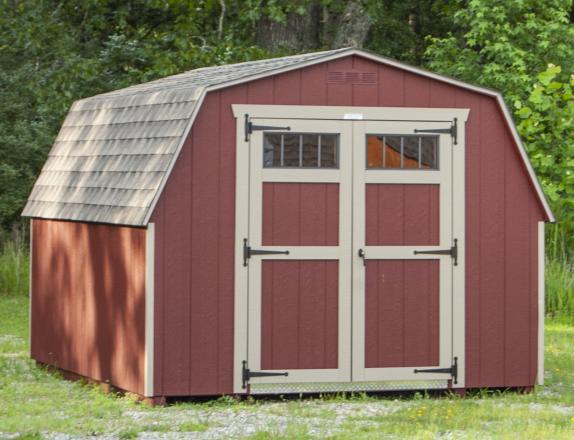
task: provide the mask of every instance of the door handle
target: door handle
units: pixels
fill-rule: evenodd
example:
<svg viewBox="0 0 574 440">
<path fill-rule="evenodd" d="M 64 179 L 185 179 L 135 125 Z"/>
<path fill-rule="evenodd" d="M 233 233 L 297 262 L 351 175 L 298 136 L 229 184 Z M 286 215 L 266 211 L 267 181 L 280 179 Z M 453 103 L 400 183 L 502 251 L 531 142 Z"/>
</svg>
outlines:
<svg viewBox="0 0 574 440">
<path fill-rule="evenodd" d="M 363 266 L 366 266 L 366 255 L 364 250 L 363 249 L 359 249 L 358 251 L 358 255 L 363 261 Z"/>
</svg>

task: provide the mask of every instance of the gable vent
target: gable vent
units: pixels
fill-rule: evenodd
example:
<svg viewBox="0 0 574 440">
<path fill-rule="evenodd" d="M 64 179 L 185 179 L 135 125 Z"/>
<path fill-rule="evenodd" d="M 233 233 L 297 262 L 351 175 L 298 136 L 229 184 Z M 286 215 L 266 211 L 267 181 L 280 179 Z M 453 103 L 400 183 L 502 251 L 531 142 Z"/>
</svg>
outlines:
<svg viewBox="0 0 574 440">
<path fill-rule="evenodd" d="M 340 84 L 344 83 L 353 84 L 359 84 L 372 85 L 377 83 L 377 72 L 364 72 L 353 70 L 346 71 L 331 71 L 327 73 L 327 83 L 336 83 Z"/>
</svg>

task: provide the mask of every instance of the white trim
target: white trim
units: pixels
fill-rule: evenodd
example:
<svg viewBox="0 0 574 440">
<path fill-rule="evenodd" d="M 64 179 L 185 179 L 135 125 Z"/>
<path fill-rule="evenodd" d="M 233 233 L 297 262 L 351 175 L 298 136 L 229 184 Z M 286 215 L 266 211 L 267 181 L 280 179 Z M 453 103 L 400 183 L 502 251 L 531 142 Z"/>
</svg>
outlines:
<svg viewBox="0 0 574 440">
<path fill-rule="evenodd" d="M 32 297 L 33 299 L 32 290 L 32 279 L 33 271 L 32 273 L 33 263 L 33 225 L 34 219 L 30 219 L 29 234 L 30 241 L 29 244 L 29 294 L 28 293 L 29 299 L 28 328 L 29 332 L 28 339 L 29 347 L 29 351 L 30 357 L 32 354 Z"/>
<path fill-rule="evenodd" d="M 369 120 L 384 121 L 422 121 L 416 126 L 423 129 L 426 122 L 440 122 L 451 123 L 455 117 L 461 122 L 466 122 L 469 114 L 469 109 L 459 108 L 379 107 L 320 106 L 294 105 L 238 104 L 232 104 L 232 108 L 235 118 L 244 118 L 244 114 L 249 114 L 250 119 L 289 119 L 338 120 L 350 124 L 358 121 L 344 118 L 351 108 L 353 112 L 363 114 L 363 121 Z M 241 125 L 241 132 L 243 135 L 243 125 Z M 283 125 L 287 124 L 283 121 Z"/>
<path fill-rule="evenodd" d="M 145 270 L 145 343 L 144 366 L 144 397 L 154 397 L 154 300 L 155 244 L 155 227 L 154 223 L 149 223 L 146 230 Z"/>
<path fill-rule="evenodd" d="M 545 324 L 544 322 L 545 318 L 545 225 L 543 221 L 538 221 L 538 228 L 538 295 L 538 342 L 537 365 L 537 381 L 538 385 L 544 385 L 544 350 L 545 346 L 544 342 Z"/>
<path fill-rule="evenodd" d="M 466 261 L 465 257 L 466 241 L 466 179 L 465 175 L 466 165 L 465 155 L 466 151 L 466 125 L 462 122 L 458 127 L 458 145 L 454 146 L 452 150 L 452 202 L 453 206 L 452 213 L 452 236 L 458 239 L 458 264 L 452 268 L 452 324 L 453 328 L 452 347 L 452 356 L 458 359 L 458 377 L 457 384 L 452 384 L 452 388 L 465 388 L 465 348 L 466 308 L 465 304 L 466 292 Z"/>
<path fill-rule="evenodd" d="M 234 287 L 234 341 L 233 386 L 234 393 L 243 393 L 247 392 L 242 387 L 242 361 L 247 359 L 248 345 L 248 336 L 247 332 L 248 322 L 248 273 L 247 268 L 243 266 L 243 239 L 248 237 L 249 233 L 249 143 L 245 141 L 243 130 L 243 120 L 239 117 L 236 122 L 236 179 L 235 202 L 235 254 L 234 262 L 235 266 Z"/>
<path fill-rule="evenodd" d="M 458 382 L 454 387 L 464 387 L 464 328 L 465 324 L 464 281 L 464 169 L 464 128 L 469 109 L 443 109 L 415 108 L 397 112 L 395 108 L 373 108 L 306 106 L 233 105 L 237 131 L 236 195 L 235 312 L 234 392 L 242 394 L 241 362 L 247 359 L 252 370 L 260 370 L 260 297 L 253 292 L 260 292 L 261 258 L 251 259 L 248 270 L 242 265 L 243 238 L 249 237 L 251 246 L 261 248 L 261 184 L 265 181 L 306 181 L 341 182 L 340 209 L 340 245 L 333 247 L 289 247 L 290 255 L 268 255 L 265 259 L 339 259 L 341 268 L 353 262 L 354 271 L 363 270 L 362 262 L 356 261 L 357 248 L 364 247 L 364 237 L 357 230 L 357 226 L 346 225 L 350 218 L 349 209 L 357 213 L 364 212 L 364 201 L 356 188 L 368 182 L 441 183 L 441 200 L 453 201 L 441 204 L 441 246 L 428 246 L 428 249 L 451 247 L 453 237 L 459 240 L 459 264 L 454 268 L 450 257 L 435 256 L 440 261 L 441 295 L 440 299 L 441 321 L 440 366 L 449 367 L 454 355 L 458 358 L 459 371 Z M 277 119 L 281 118 L 282 125 L 290 125 L 293 131 L 325 131 L 341 133 L 341 145 L 353 145 L 347 150 L 341 150 L 341 170 L 263 169 L 262 164 L 262 132 L 256 131 L 251 136 L 252 143 L 244 141 L 244 113 L 256 118 L 261 125 L 279 125 Z M 412 368 L 366 369 L 354 364 L 352 373 L 345 367 L 351 365 L 351 359 L 364 359 L 364 336 L 354 336 L 352 345 L 344 340 L 352 335 L 362 335 L 362 327 L 356 311 L 362 306 L 355 272 L 353 288 L 345 288 L 344 274 L 340 271 L 339 321 L 340 325 L 339 370 L 290 370 L 287 378 L 253 378 L 251 384 L 265 384 L 360 381 L 385 380 L 417 380 L 444 379 L 444 374 L 415 376 Z M 446 145 L 448 154 L 440 153 L 440 170 L 372 173 L 364 168 L 364 132 L 374 129 L 409 134 L 417 127 L 438 128 L 455 117 L 459 118 L 459 143 L 455 147 L 449 135 L 441 135 L 441 144 Z M 369 248 L 368 252 L 371 257 L 413 259 L 430 257 L 414 255 L 412 246 L 378 246 Z M 350 111 L 366 115 L 365 120 L 344 120 L 344 115 Z M 346 185 L 356 187 L 353 199 L 344 195 Z M 348 313 L 351 308 L 350 299 L 340 294 L 345 291 L 353 291 L 353 313 Z M 353 316 L 353 332 L 347 318 L 343 311 Z M 267 246 L 267 250 L 286 249 L 281 246 Z M 351 248 L 350 237 L 354 236 L 355 246 Z M 362 220 L 355 214 L 354 223 Z M 421 121 L 413 123 L 413 116 Z M 354 175 L 353 182 L 347 181 Z"/>
</svg>

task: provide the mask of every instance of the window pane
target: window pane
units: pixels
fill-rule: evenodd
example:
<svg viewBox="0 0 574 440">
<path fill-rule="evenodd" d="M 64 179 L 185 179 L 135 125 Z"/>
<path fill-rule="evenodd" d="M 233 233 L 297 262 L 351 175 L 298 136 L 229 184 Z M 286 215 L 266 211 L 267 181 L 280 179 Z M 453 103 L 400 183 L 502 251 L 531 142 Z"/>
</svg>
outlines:
<svg viewBox="0 0 574 440">
<path fill-rule="evenodd" d="M 384 153 L 384 158 L 385 168 L 401 168 L 401 136 L 385 136 Z"/>
<path fill-rule="evenodd" d="M 284 141 L 283 166 L 288 167 L 299 167 L 300 165 L 299 155 L 300 151 L 300 135 L 296 134 L 283 134 Z"/>
<path fill-rule="evenodd" d="M 403 139 L 403 168 L 419 168 L 419 136 L 404 136 Z"/>
<path fill-rule="evenodd" d="M 302 158 L 302 167 L 318 167 L 319 141 L 319 135 L 302 135 L 303 148 L 302 151 L 303 153 Z"/>
<path fill-rule="evenodd" d="M 421 137 L 421 168 L 434 169 L 438 169 L 438 157 L 437 153 L 438 137 Z"/>
<path fill-rule="evenodd" d="M 281 167 L 281 135 L 277 134 L 265 134 L 264 139 L 264 167 Z"/>
<path fill-rule="evenodd" d="M 383 136 L 369 135 L 367 137 L 367 168 L 383 168 Z"/>
<path fill-rule="evenodd" d="M 400 135 L 372 134 L 367 135 L 367 169 L 438 169 L 438 151 L 439 145 L 438 140 L 438 136 Z"/>
<path fill-rule="evenodd" d="M 321 159 L 320 168 L 338 168 L 338 135 L 321 135 Z"/>
</svg>

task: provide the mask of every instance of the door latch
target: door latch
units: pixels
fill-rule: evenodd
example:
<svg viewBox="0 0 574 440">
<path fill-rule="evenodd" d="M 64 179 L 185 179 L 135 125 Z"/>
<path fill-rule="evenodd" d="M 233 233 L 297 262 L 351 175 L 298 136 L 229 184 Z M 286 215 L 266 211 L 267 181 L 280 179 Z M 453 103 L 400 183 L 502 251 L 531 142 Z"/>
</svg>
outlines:
<svg viewBox="0 0 574 440">
<path fill-rule="evenodd" d="M 413 254 L 419 254 L 442 255 L 449 255 L 453 258 L 454 262 L 454 266 L 457 266 L 458 262 L 458 247 L 457 243 L 458 241 L 455 237 L 453 246 L 449 249 L 436 250 L 420 251 L 415 250 Z"/>
<path fill-rule="evenodd" d="M 363 261 L 363 265 L 366 266 L 366 254 L 364 250 L 363 249 L 359 249 L 358 251 L 358 255 Z"/>
<path fill-rule="evenodd" d="M 289 255 L 289 250 L 268 250 L 252 249 L 248 244 L 248 240 L 245 238 L 243 241 L 243 266 L 248 266 L 248 260 L 254 255 L 265 255 L 280 254 Z"/>
<path fill-rule="evenodd" d="M 242 388 L 246 390 L 250 378 L 257 377 L 287 376 L 288 376 L 288 372 L 273 372 L 255 371 L 251 371 L 247 366 L 247 361 L 243 360 L 242 363 Z"/>
</svg>

